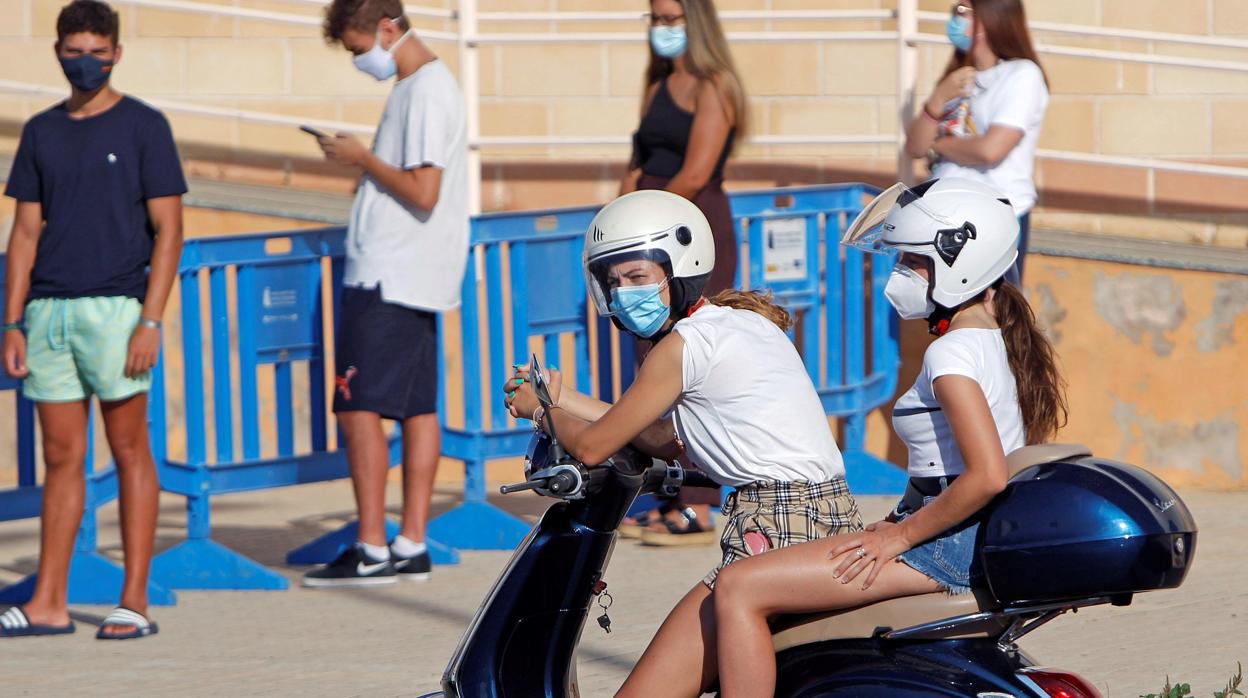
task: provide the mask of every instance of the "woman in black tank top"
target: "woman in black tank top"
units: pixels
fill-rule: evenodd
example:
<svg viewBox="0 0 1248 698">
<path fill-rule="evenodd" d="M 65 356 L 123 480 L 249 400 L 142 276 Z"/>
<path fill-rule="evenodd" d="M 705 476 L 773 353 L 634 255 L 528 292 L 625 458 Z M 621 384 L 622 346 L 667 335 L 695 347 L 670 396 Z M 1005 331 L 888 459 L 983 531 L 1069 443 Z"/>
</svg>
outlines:
<svg viewBox="0 0 1248 698">
<path fill-rule="evenodd" d="M 646 74 L 646 87 L 640 125 L 633 138 L 634 147 L 629 169 L 621 185 L 621 194 L 640 189 L 663 189 L 686 197 L 701 209 L 713 228 L 717 264 L 706 288 L 707 296 L 734 287 L 738 266 L 738 244 L 728 202 L 722 188 L 723 168 L 737 138 L 745 131 L 745 98 L 721 27 L 711 0 L 652 0 L 649 13 L 651 55 Z"/>
</svg>

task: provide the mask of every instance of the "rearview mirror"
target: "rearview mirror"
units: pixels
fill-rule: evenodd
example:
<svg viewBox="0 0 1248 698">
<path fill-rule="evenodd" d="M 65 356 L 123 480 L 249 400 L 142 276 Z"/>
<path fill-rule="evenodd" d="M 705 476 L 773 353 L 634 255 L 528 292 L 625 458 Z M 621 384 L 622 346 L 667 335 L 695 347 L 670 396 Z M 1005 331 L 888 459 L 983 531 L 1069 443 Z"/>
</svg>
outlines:
<svg viewBox="0 0 1248 698">
<path fill-rule="evenodd" d="M 531 355 L 530 370 L 530 379 L 533 385 L 535 393 L 541 405 L 548 410 L 553 403 L 550 393 L 544 370 L 536 355 L 536 354 Z"/>
</svg>

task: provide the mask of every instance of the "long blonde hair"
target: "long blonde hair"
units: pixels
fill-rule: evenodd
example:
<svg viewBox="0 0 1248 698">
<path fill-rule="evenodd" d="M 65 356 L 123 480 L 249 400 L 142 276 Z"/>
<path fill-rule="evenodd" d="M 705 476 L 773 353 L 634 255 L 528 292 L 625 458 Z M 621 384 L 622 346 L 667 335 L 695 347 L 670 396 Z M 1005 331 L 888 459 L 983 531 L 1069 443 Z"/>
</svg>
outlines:
<svg viewBox="0 0 1248 698">
<path fill-rule="evenodd" d="M 710 81 L 725 92 L 733 108 L 735 119 L 734 144 L 741 139 L 747 130 L 747 116 L 745 92 L 712 0 L 677 0 L 684 10 L 688 45 L 685 57 L 689 72 L 700 81 Z M 651 46 L 649 63 L 645 72 L 645 88 L 647 89 L 672 73 L 674 68 L 672 60 L 659 56 Z"/>
<path fill-rule="evenodd" d="M 747 291 L 728 289 L 707 298 L 707 302 L 713 305 L 752 311 L 761 315 L 775 324 L 783 331 L 788 331 L 794 324 L 793 318 L 787 310 L 774 303 L 774 297 L 771 292 Z"/>
</svg>

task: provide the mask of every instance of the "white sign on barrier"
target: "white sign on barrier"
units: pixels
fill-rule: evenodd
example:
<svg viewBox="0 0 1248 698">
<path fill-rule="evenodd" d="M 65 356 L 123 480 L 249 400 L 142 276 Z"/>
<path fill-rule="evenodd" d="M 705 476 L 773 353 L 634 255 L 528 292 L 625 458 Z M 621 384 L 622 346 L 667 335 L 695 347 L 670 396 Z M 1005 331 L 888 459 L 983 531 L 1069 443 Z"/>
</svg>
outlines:
<svg viewBox="0 0 1248 698">
<path fill-rule="evenodd" d="M 764 245 L 763 250 L 764 281 L 785 281 L 806 279 L 808 273 L 807 246 L 807 223 L 805 218 L 778 218 L 763 221 L 762 228 Z"/>
</svg>

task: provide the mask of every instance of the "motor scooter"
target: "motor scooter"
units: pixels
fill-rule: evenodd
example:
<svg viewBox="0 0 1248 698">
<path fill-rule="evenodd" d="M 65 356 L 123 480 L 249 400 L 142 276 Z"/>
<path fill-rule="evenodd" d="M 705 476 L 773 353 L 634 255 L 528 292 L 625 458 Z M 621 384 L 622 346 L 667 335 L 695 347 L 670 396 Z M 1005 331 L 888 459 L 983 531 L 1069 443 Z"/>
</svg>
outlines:
<svg viewBox="0 0 1248 698">
<path fill-rule="evenodd" d="M 854 609 L 774 619 L 773 642 L 777 656 L 776 696 L 786 698 L 1100 698 L 1091 682 L 1071 672 L 1041 667 L 1017 645 L 1021 637 L 1067 612 L 1098 605 L 1129 606 L 1135 593 L 1180 586 L 1192 563 L 1198 529 L 1188 509 L 1169 486 L 1142 468 L 1093 457 L 1084 446 L 1047 445 L 1023 448 L 1009 455 L 1010 484 L 984 511 L 977 548 L 988 585 L 966 594 L 935 593 L 883 601 Z M 707 476 L 626 448 L 604 463 L 587 466 L 567 455 L 554 434 L 534 436 L 525 461 L 526 482 L 502 487 L 503 494 L 528 490 L 556 500 L 516 550 L 463 634 L 442 679 L 442 690 L 423 698 L 574 698 L 579 696 L 575 666 L 576 647 L 595 596 L 604 591 L 603 577 L 620 522 L 640 493 L 673 493 L 681 486 L 714 486 Z M 534 357 L 530 372 L 539 401 L 549 408 L 550 398 L 541 367 Z M 597 624 L 610 627 L 605 612 Z"/>
</svg>

